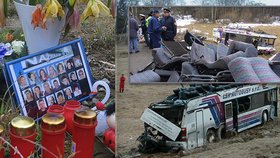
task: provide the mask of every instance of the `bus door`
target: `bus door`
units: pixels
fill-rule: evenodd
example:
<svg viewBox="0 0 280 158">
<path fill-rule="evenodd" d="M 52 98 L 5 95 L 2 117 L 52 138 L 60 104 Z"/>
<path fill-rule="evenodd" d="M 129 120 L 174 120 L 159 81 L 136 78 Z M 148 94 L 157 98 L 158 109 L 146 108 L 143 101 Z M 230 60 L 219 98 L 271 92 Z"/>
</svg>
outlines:
<svg viewBox="0 0 280 158">
<path fill-rule="evenodd" d="M 272 108 L 271 111 L 271 115 L 270 117 L 274 119 L 274 118 L 278 116 L 278 112 L 276 111 L 278 111 L 277 107 L 278 101 L 278 95 L 277 97 L 278 92 L 275 88 L 274 90 L 271 90 L 271 101 Z M 268 101 L 269 98 L 267 97 L 270 97 L 270 96 L 266 96 Z"/>
<path fill-rule="evenodd" d="M 187 126 L 188 136 L 188 149 L 192 149 L 197 147 L 205 145 L 204 144 L 204 122 L 203 111 L 201 110 L 196 110 L 198 111 L 194 111 L 194 112 L 187 115 L 188 127 Z"/>
<path fill-rule="evenodd" d="M 225 104 L 225 112 L 226 126 L 226 130 L 230 130 L 237 131 L 238 127 L 238 119 L 237 115 L 238 116 L 236 100 L 231 100 L 233 101 L 227 102 Z"/>
<path fill-rule="evenodd" d="M 197 124 L 196 128 L 197 126 L 196 132 L 197 142 L 197 146 L 199 147 L 204 145 L 204 125 L 203 112 L 201 109 L 200 111 L 196 111 L 196 126 Z"/>
</svg>

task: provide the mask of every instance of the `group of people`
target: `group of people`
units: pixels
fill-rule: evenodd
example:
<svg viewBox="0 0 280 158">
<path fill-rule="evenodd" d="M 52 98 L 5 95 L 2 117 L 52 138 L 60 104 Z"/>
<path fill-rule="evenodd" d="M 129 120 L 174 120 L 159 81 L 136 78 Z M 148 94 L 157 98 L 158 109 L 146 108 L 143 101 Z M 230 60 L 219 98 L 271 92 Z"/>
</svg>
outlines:
<svg viewBox="0 0 280 158">
<path fill-rule="evenodd" d="M 154 10 L 149 13 L 147 17 L 143 14 L 140 14 L 141 25 L 139 27 L 137 20 L 130 16 L 129 23 L 129 34 L 130 38 L 129 47 L 129 52 L 132 53 L 137 53 L 139 52 L 138 41 L 138 36 L 137 34 L 139 30 L 140 27 L 142 31 L 142 34 L 144 37 L 146 45 L 151 49 L 161 47 L 161 41 L 174 41 L 174 39 L 177 33 L 177 29 L 176 20 L 172 17 L 170 13 L 170 9 L 166 8 L 165 8 L 161 10 L 163 11 L 162 18 L 159 10 Z"/>
</svg>

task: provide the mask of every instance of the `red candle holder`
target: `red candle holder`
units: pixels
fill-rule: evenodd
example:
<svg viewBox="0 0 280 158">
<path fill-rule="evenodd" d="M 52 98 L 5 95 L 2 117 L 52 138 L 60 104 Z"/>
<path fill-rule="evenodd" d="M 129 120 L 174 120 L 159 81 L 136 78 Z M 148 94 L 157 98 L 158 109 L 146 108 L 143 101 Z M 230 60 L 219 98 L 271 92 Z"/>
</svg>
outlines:
<svg viewBox="0 0 280 158">
<path fill-rule="evenodd" d="M 76 110 L 81 108 L 81 106 L 80 102 L 74 100 L 70 100 L 66 102 L 64 106 L 64 115 L 67 127 L 67 131 L 72 134 L 73 126 L 73 121 L 74 113 Z"/>
<path fill-rule="evenodd" d="M 9 131 L 10 137 L 11 145 L 18 150 L 19 153 L 24 157 L 29 157 L 33 156 L 34 158 L 34 144 L 36 135 L 36 131 L 35 122 L 32 118 L 23 116 L 19 116 L 11 120 L 10 127 L 10 133 Z M 20 155 L 16 152 L 15 152 L 13 148 L 10 148 L 10 157 L 13 158 L 20 158 Z"/>
<path fill-rule="evenodd" d="M 42 146 L 45 148 L 42 148 L 42 157 L 45 158 L 64 157 L 64 150 L 65 134 L 66 128 L 65 119 L 63 115 L 62 114 L 50 113 L 46 113 L 42 118 L 42 122 L 40 128 L 42 132 Z"/>
<path fill-rule="evenodd" d="M 94 147 L 95 133 L 95 129 L 97 125 L 97 119 L 96 121 L 97 114 L 92 110 L 88 108 L 83 107 L 75 112 L 74 116 L 73 127 L 73 134 L 72 149 L 72 153 L 75 153 L 75 157 L 78 158 L 93 158 Z"/>
</svg>

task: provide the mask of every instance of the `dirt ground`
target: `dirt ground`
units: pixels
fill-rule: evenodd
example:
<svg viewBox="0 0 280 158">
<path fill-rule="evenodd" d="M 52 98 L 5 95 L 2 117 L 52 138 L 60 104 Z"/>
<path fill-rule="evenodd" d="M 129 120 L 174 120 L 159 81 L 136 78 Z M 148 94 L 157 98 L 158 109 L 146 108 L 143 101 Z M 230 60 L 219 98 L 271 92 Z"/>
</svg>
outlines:
<svg viewBox="0 0 280 158">
<path fill-rule="evenodd" d="M 146 47 L 144 43 L 140 43 L 139 46 L 140 53 L 133 53 L 129 55 L 129 71 L 134 74 L 138 71 L 142 69 L 147 65 L 153 60 L 151 48 L 150 50 L 148 47 Z M 142 62 L 139 62 L 140 61 Z"/>
<path fill-rule="evenodd" d="M 243 132 L 234 137 L 226 139 L 220 142 L 214 143 L 202 148 L 198 148 L 187 152 L 183 154 L 183 152 L 175 153 L 169 153 L 141 154 L 137 152 L 138 142 L 135 140 L 144 132 L 143 123 L 140 118 L 145 108 L 149 106 L 150 103 L 160 101 L 172 93 L 172 90 L 181 86 L 179 85 L 168 85 L 164 84 L 152 85 L 129 85 L 127 81 L 125 92 L 123 93 L 116 93 L 118 109 L 117 110 L 117 120 L 118 124 L 117 133 L 117 151 L 119 155 L 125 158 L 132 158 L 136 157 L 151 158 L 162 157 L 166 158 L 171 157 L 192 157 L 196 158 L 217 157 L 223 158 L 224 157 L 233 157 L 237 158 L 241 157 L 256 158 L 275 158 L 280 156 L 280 118 L 269 122 L 263 126 L 259 126 Z M 128 79 L 128 52 L 124 42 L 117 45 L 117 67 L 118 65 L 117 79 L 123 72 Z M 139 52 L 143 54 L 148 52 Z M 117 84 L 119 84 L 118 79 Z"/>
</svg>

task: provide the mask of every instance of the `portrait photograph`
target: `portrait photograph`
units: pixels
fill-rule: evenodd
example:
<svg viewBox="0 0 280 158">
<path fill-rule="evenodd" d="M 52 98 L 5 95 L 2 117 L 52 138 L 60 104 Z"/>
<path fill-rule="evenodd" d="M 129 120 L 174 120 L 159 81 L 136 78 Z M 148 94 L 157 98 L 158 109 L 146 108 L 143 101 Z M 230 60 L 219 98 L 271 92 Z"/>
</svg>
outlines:
<svg viewBox="0 0 280 158">
<path fill-rule="evenodd" d="M 21 89 L 24 89 L 28 87 L 29 85 L 27 81 L 27 79 L 26 75 L 20 75 L 18 78 L 18 82 Z"/>
<path fill-rule="evenodd" d="M 52 105 L 56 104 L 56 100 L 54 94 L 47 96 L 46 97 L 46 101 L 47 99 L 48 106 L 52 106 Z"/>
<path fill-rule="evenodd" d="M 33 85 L 41 83 L 40 82 L 39 78 L 37 76 L 36 71 L 32 72 L 30 72 L 27 74 L 29 81 L 30 85 Z"/>
<path fill-rule="evenodd" d="M 44 98 L 42 98 L 38 100 L 37 103 L 38 110 L 41 112 L 45 112 L 47 110 L 47 106 L 46 102 Z"/>
<path fill-rule="evenodd" d="M 61 105 L 61 104 L 65 103 L 65 99 L 64 95 L 62 91 L 60 91 L 55 94 L 57 99 L 57 103 Z"/>
<path fill-rule="evenodd" d="M 51 80 L 51 83 L 54 91 L 57 91 L 61 89 L 61 86 L 59 78 L 53 78 L 55 79 Z"/>
<path fill-rule="evenodd" d="M 64 89 L 65 96 L 66 100 L 69 100 L 73 98 L 73 96 L 71 88 L 72 87 L 68 87 Z"/>
<path fill-rule="evenodd" d="M 56 65 L 57 69 L 58 75 L 64 74 L 66 72 L 63 62 L 59 63 Z"/>
<path fill-rule="evenodd" d="M 39 76 L 41 82 L 48 80 L 48 76 L 47 72 L 45 68 L 41 68 L 38 72 Z"/>
<path fill-rule="evenodd" d="M 33 101 L 34 101 L 34 97 L 32 92 L 31 89 L 32 88 L 29 88 L 25 90 L 24 89 L 23 94 L 25 103 L 29 103 Z"/>
<path fill-rule="evenodd" d="M 65 66 L 67 71 L 70 72 L 68 71 L 73 71 L 75 69 L 73 59 L 69 59 L 65 61 Z"/>
<path fill-rule="evenodd" d="M 76 97 L 82 94 L 81 90 L 78 83 L 76 83 L 72 85 L 73 93 L 74 93 L 74 97 Z"/>
<path fill-rule="evenodd" d="M 76 71 L 78 75 L 78 79 L 81 80 L 85 79 L 86 78 L 85 73 L 83 68 L 79 69 Z"/>
<path fill-rule="evenodd" d="M 70 85 L 70 82 L 67 76 L 68 75 L 63 75 L 61 76 L 60 77 L 61 85 L 62 87 L 66 87 Z"/>
<path fill-rule="evenodd" d="M 51 85 L 49 81 L 47 81 L 42 84 L 43 85 L 44 93 L 45 96 L 50 95 L 52 92 L 53 94 L 53 91 Z"/>
<path fill-rule="evenodd" d="M 50 65 L 52 66 L 49 66 L 47 67 L 49 76 L 50 78 L 54 78 L 57 77 L 57 72 L 54 66 Z"/>
<path fill-rule="evenodd" d="M 68 76 L 69 76 L 70 82 L 77 82 L 78 80 L 77 76 L 75 71 L 71 72 L 70 72 Z"/>
<path fill-rule="evenodd" d="M 81 67 L 83 65 L 81 61 L 80 56 L 77 56 L 73 57 L 74 64 L 76 68 Z"/>
<path fill-rule="evenodd" d="M 36 86 L 31 89 L 33 89 L 33 93 L 36 100 L 42 98 L 44 96 L 43 87 L 42 89 L 41 85 L 36 85 Z"/>
</svg>

